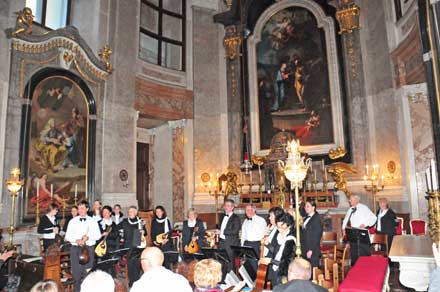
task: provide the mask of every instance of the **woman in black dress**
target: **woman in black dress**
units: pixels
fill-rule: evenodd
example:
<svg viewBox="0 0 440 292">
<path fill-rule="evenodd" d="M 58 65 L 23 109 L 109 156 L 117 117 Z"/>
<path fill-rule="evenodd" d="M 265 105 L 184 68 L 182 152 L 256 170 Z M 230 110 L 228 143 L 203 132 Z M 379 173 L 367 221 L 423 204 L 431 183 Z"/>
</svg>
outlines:
<svg viewBox="0 0 440 292">
<path fill-rule="evenodd" d="M 137 216 L 138 211 L 136 206 L 130 206 L 128 213 L 128 218 L 126 218 L 122 221 L 121 225 L 123 232 L 124 248 L 128 248 L 130 249 L 127 255 L 127 263 L 129 282 L 130 288 L 136 280 L 137 281 L 140 277 L 141 270 L 140 261 L 140 252 L 142 251 L 138 247 L 141 243 L 141 237 L 147 234 L 143 220 Z"/>
<path fill-rule="evenodd" d="M 183 222 L 182 237 L 182 244 L 184 248 L 185 252 L 188 252 L 188 245 L 194 238 L 197 242 L 199 248 L 203 247 L 204 236 L 205 234 L 205 229 L 202 221 L 197 218 L 197 214 L 194 208 L 190 208 L 187 213 L 188 219 Z"/>
<path fill-rule="evenodd" d="M 60 227 L 56 215 L 58 212 L 58 206 L 52 202 L 48 207 L 46 215 L 42 216 L 38 225 L 37 232 L 42 235 L 43 239 L 43 247 L 44 253 L 49 246 L 53 244 L 55 240 L 55 236 L 59 233 Z"/>
<path fill-rule="evenodd" d="M 394 234 L 395 236 L 397 225 L 398 227 L 398 222 L 397 217 L 394 211 L 389 207 L 388 200 L 385 198 L 379 198 L 379 209 L 377 213 L 376 231 L 380 234 L 388 234 L 388 251 L 389 253 L 393 239 Z M 385 251 L 385 244 L 380 248 Z"/>
<path fill-rule="evenodd" d="M 296 243 L 296 239 L 291 230 L 291 226 L 293 225 L 294 221 L 293 217 L 290 214 L 286 213 L 277 219 L 277 224 L 278 234 L 275 241 L 273 241 L 271 245 L 268 246 L 269 251 L 268 255 L 260 260 L 260 263 L 269 265 L 267 278 L 272 282 L 272 288 L 286 281 L 287 281 L 288 267 L 291 261 L 295 257 Z"/>
<path fill-rule="evenodd" d="M 315 201 L 307 201 L 305 204 L 306 217 L 305 215 L 301 238 L 302 256 L 311 263 L 312 267 L 319 267 L 320 247 L 320 243 L 323 231 L 320 216 L 316 211 L 316 205 Z"/>
<path fill-rule="evenodd" d="M 102 238 L 97 244 L 99 245 L 105 239 L 107 246 L 107 252 L 103 259 L 104 260 L 111 257 L 110 252 L 117 250 L 119 246 L 119 234 L 115 223 L 111 220 L 112 208 L 106 205 L 102 208 L 101 215 L 102 219 L 98 223 L 101 232 Z M 114 277 L 116 276 L 113 262 L 109 262 L 109 264 L 101 267 L 102 269 L 110 274 Z"/>
<path fill-rule="evenodd" d="M 170 220 L 167 217 L 166 212 L 163 206 L 156 206 L 154 213 L 154 218 L 151 223 L 151 240 L 154 246 L 156 246 L 162 250 L 165 254 L 164 266 L 169 269 L 169 264 L 173 262 L 177 262 L 177 255 L 166 254 L 168 253 L 166 252 L 175 251 L 173 243 L 171 239 L 172 229 Z M 162 235 L 162 239 L 158 241 L 158 235 Z"/>
</svg>

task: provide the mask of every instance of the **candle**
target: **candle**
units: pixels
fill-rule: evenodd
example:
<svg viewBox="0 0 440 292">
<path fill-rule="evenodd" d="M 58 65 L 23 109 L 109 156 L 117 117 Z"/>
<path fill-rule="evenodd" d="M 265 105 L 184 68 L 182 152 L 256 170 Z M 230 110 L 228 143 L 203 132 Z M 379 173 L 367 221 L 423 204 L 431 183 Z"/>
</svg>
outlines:
<svg viewBox="0 0 440 292">
<path fill-rule="evenodd" d="M 431 179 L 430 169 L 429 167 L 426 171 L 427 188 L 427 191 L 431 191 L 432 190 Z"/>
<path fill-rule="evenodd" d="M 437 177 L 436 163 L 435 163 L 434 159 L 431 159 L 431 169 L 432 181 L 432 185 L 433 191 L 434 191 L 438 190 Z"/>
<path fill-rule="evenodd" d="M 366 174 L 368 177 L 369 173 L 369 167 L 370 166 L 366 165 Z"/>
<path fill-rule="evenodd" d="M 367 181 L 367 175 L 364 175 L 363 178 L 364 181 Z"/>
<path fill-rule="evenodd" d="M 323 172 L 325 168 L 325 163 L 323 158 L 321 161 L 321 168 Z"/>
<path fill-rule="evenodd" d="M 77 184 L 75 184 L 75 200 L 77 200 L 77 192 L 78 188 Z"/>
<path fill-rule="evenodd" d="M 37 199 L 37 204 L 39 204 L 39 191 L 40 185 L 40 181 L 38 178 L 37 183 L 37 191 L 36 195 Z"/>
<path fill-rule="evenodd" d="M 314 171 L 314 181 L 316 181 L 316 168 Z"/>
<path fill-rule="evenodd" d="M 384 175 L 382 175 L 381 178 L 381 186 L 384 186 Z"/>
<path fill-rule="evenodd" d="M 324 169 L 325 181 L 328 181 L 327 173 L 327 169 L 325 167 Z"/>
<path fill-rule="evenodd" d="M 53 200 L 53 184 L 51 184 L 51 200 Z"/>
</svg>

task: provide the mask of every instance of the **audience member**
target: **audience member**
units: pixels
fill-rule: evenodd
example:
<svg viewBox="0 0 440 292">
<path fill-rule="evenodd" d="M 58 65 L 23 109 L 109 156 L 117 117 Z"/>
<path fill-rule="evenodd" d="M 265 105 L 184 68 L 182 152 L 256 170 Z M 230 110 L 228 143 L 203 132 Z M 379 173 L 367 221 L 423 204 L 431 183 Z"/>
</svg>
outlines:
<svg viewBox="0 0 440 292">
<path fill-rule="evenodd" d="M 307 260 L 300 258 L 296 258 L 289 264 L 288 273 L 288 282 L 287 283 L 276 286 L 273 291 L 276 292 L 327 292 L 328 290 L 311 282 L 309 279 L 311 278 L 311 264 Z"/>
<path fill-rule="evenodd" d="M 131 292 L 157 291 L 166 292 L 172 292 L 176 291 L 183 292 L 192 292 L 192 289 L 187 279 L 182 276 L 171 271 L 163 267 L 164 256 L 161 250 L 156 247 L 148 247 L 142 252 L 141 259 L 141 264 L 144 272 L 140 279 L 134 283 L 130 291 Z"/>
<path fill-rule="evenodd" d="M 89 274 L 84 280 L 81 285 L 81 292 L 93 292 L 97 291 L 102 292 L 114 292 L 115 290 L 115 284 L 113 279 L 111 275 L 103 271 L 99 270 L 98 270 Z"/>
<path fill-rule="evenodd" d="M 217 261 L 212 259 L 205 259 L 198 262 L 195 267 L 194 274 L 194 283 L 196 287 L 194 292 L 224 292 L 219 285 L 222 278 L 222 268 L 221 264 Z M 239 292 L 244 286 L 246 282 L 242 281 L 230 292 Z"/>
<path fill-rule="evenodd" d="M 41 281 L 34 285 L 30 291 L 31 292 L 57 292 L 59 291 L 57 283 L 51 280 L 43 280 L 45 281 Z"/>
</svg>

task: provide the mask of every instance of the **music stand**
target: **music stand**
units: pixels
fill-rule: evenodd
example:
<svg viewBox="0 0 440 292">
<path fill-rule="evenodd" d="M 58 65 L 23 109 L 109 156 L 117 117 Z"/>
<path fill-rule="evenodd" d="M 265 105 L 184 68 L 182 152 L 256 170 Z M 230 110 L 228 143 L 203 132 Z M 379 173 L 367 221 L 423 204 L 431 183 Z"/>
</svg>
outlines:
<svg viewBox="0 0 440 292">
<path fill-rule="evenodd" d="M 359 258 L 360 249 L 359 244 L 361 243 L 369 245 L 371 245 L 370 236 L 368 229 L 358 228 L 352 227 L 350 228 L 346 228 L 345 230 L 348 242 L 357 244 L 357 255 Z"/>
<path fill-rule="evenodd" d="M 218 260 L 218 261 L 222 261 L 226 263 L 230 263 L 231 261 L 228 256 L 225 249 L 221 249 L 205 248 L 201 248 L 202 253 L 207 257 L 205 258 L 212 258 Z"/>
<path fill-rule="evenodd" d="M 240 258 L 246 258 L 259 260 L 259 256 L 256 253 L 254 248 L 249 246 L 236 246 L 232 245 L 231 248 L 233 250 L 234 254 Z"/>
</svg>

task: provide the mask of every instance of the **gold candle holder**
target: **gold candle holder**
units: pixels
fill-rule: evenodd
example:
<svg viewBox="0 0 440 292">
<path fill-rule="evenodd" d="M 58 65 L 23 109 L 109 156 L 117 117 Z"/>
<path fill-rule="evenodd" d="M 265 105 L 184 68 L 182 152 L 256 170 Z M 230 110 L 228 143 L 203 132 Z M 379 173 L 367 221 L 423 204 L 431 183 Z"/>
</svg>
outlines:
<svg viewBox="0 0 440 292">
<path fill-rule="evenodd" d="M 428 225 L 429 231 L 429 235 L 433 242 L 439 242 L 440 238 L 440 213 L 439 209 L 440 197 L 440 192 L 438 191 L 429 191 L 425 197 L 428 201 L 429 221 Z"/>
<path fill-rule="evenodd" d="M 23 180 L 20 180 L 20 171 L 18 168 L 14 168 L 11 172 L 11 177 L 6 181 L 8 190 L 11 194 L 12 201 L 11 204 L 11 221 L 9 229 L 9 239 L 8 243 L 6 247 L 7 250 L 13 250 L 14 248 L 13 241 L 13 237 L 15 229 L 15 200 L 18 192 L 19 192 L 23 185 Z"/>
</svg>

